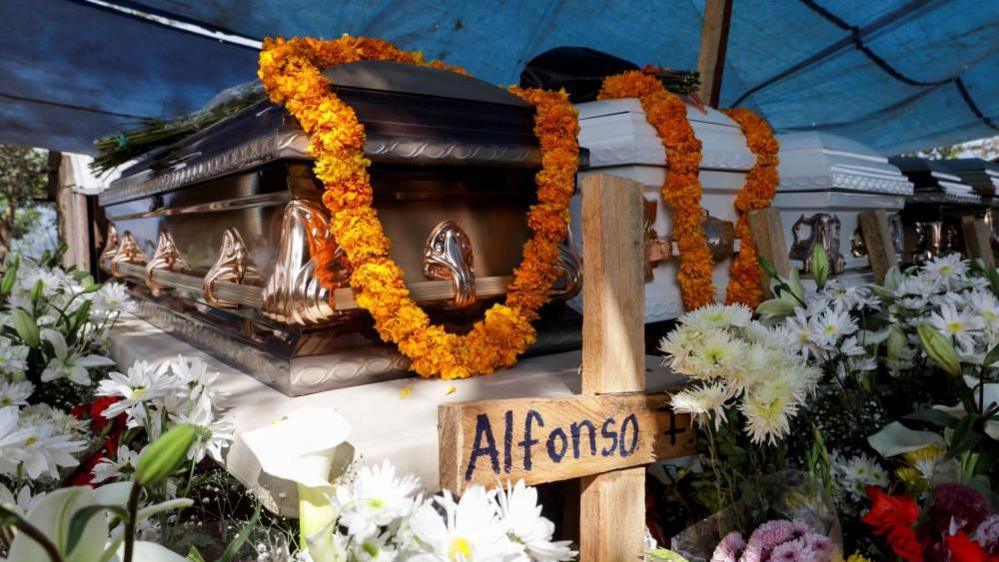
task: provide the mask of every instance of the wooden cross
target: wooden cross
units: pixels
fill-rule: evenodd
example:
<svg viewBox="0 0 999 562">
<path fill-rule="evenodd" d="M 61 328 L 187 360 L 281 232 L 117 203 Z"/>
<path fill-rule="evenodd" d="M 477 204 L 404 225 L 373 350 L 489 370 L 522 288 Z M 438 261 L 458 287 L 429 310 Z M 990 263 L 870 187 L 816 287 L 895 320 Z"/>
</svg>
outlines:
<svg viewBox="0 0 999 562">
<path fill-rule="evenodd" d="M 687 414 L 677 415 L 666 406 L 669 397 L 663 393 L 646 393 L 644 339 L 644 257 L 642 184 L 616 176 L 594 175 L 582 180 L 582 209 L 584 260 L 584 304 L 582 394 L 556 398 L 526 398 L 446 404 L 439 407 L 440 485 L 458 493 L 474 483 L 492 487 L 501 482 L 523 480 L 530 485 L 581 477 L 580 520 L 580 558 L 583 562 L 610 561 L 633 562 L 643 556 L 645 529 L 645 464 L 696 453 L 696 437 Z"/>
</svg>

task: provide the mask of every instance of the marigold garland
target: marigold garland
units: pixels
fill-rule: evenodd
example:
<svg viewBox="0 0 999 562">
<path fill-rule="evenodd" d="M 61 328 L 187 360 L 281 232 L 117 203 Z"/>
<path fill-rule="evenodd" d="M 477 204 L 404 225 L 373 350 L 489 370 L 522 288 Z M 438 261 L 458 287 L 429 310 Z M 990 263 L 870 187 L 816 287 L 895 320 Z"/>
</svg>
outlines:
<svg viewBox="0 0 999 562">
<path fill-rule="evenodd" d="M 667 90 L 655 76 L 641 71 L 630 71 L 605 78 L 598 99 L 638 98 L 646 114 L 647 121 L 656 129 L 665 149 L 669 166 L 662 190 L 664 200 L 674 211 L 674 231 L 680 251 L 680 264 L 678 280 L 685 309 L 689 311 L 714 302 L 714 289 L 712 285 L 713 263 L 702 226 L 701 185 L 698 177 L 702 153 L 702 144 L 696 137 L 686 115 L 686 106 L 681 98 Z M 769 207 L 779 182 L 777 169 L 779 146 L 767 121 L 747 109 L 734 107 L 723 112 L 738 123 L 757 162 L 747 174 L 745 185 L 736 198 L 735 205 L 739 215 L 736 231 L 741 241 L 740 251 L 732 261 L 726 301 L 742 303 L 754 307 L 762 301 L 763 294 L 756 250 L 751 237 L 747 213 L 752 210 Z"/>
<path fill-rule="evenodd" d="M 674 210 L 673 229 L 679 248 L 680 263 L 678 280 L 684 307 L 689 311 L 714 302 L 714 289 L 712 284 L 713 262 L 702 225 L 701 187 L 699 176 L 702 144 L 696 137 L 686 115 L 686 105 L 680 97 L 668 91 L 656 77 L 639 71 L 628 71 L 604 79 L 598 99 L 638 98 L 645 112 L 648 123 L 655 128 L 663 144 L 669 164 L 662 190 L 664 201 Z"/>
<path fill-rule="evenodd" d="M 746 108 L 730 108 L 722 111 L 738 123 L 749 148 L 756 158 L 756 162 L 747 174 L 744 186 L 734 202 L 739 215 L 736 232 L 741 241 L 740 250 L 732 261 L 726 301 L 730 303 L 741 303 L 754 308 L 763 300 L 762 280 L 756 250 L 749 227 L 748 215 L 750 211 L 769 207 L 775 195 L 780 180 L 777 172 L 779 145 L 767 121 Z"/>
<path fill-rule="evenodd" d="M 536 176 L 538 202 L 528 211 L 528 223 L 534 235 L 523 247 L 523 258 L 508 289 L 506 303 L 493 305 L 467 335 L 448 334 L 442 326 L 431 325 L 426 313 L 410 299 L 401 270 L 387 255 L 390 245 L 372 205 L 373 191 L 368 173 L 369 161 L 362 156 L 366 132 L 351 108 L 332 92 L 330 81 L 321 74 L 321 69 L 362 60 L 382 60 L 429 66 L 466 74 L 462 69 L 436 61 L 425 61 L 421 53 L 404 51 L 383 40 L 345 36 L 332 42 L 303 38 L 265 40 L 259 63 L 259 75 L 272 102 L 284 105 L 309 135 L 316 176 L 327 186 L 322 200 L 331 213 L 331 232 L 336 243 L 315 250 L 321 281 L 330 286 L 329 267 L 341 258 L 333 253 L 338 244 L 353 269 L 350 281 L 358 305 L 372 315 L 378 333 L 384 340 L 396 343 L 400 351 L 411 360 L 411 369 L 424 377 L 462 378 L 508 366 L 536 339 L 532 325 L 557 275 L 558 245 L 566 238 L 569 200 L 572 196 L 579 155 L 577 114 L 565 93 L 511 87 L 510 91 L 536 107 L 535 132 L 540 142 L 543 168 Z"/>
</svg>

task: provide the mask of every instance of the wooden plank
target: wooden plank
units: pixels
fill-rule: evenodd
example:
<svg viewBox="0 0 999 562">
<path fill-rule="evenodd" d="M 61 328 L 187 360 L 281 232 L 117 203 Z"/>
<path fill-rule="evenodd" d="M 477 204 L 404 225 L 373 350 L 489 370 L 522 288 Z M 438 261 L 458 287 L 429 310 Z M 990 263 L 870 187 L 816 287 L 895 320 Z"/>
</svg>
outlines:
<svg viewBox="0 0 999 562">
<path fill-rule="evenodd" d="M 646 469 L 639 467 L 582 479 L 581 522 L 580 561 L 633 562 L 644 559 L 645 518 L 633 516 L 638 506 L 644 515 Z M 598 529 L 599 539 L 590 541 L 592 535 L 587 534 Z"/>
<path fill-rule="evenodd" d="M 786 243 L 782 222 L 778 210 L 771 207 L 763 209 L 750 211 L 748 216 L 750 231 L 758 256 L 765 258 L 770 261 L 781 276 L 785 277 L 789 275 L 791 266 L 788 256 L 789 247 Z M 764 272 L 761 277 L 764 284 L 764 291 L 766 295 L 771 296 L 768 277 Z"/>
<path fill-rule="evenodd" d="M 584 310 L 583 333 L 583 376 L 582 389 L 584 393 L 605 393 L 641 391 L 645 389 L 644 327 L 644 258 L 642 185 L 634 181 L 610 175 L 594 175 L 584 178 L 582 183 L 583 263 L 583 296 Z"/>
<path fill-rule="evenodd" d="M 698 59 L 698 68 L 701 82 L 700 97 L 712 107 L 717 107 L 719 102 L 730 26 L 732 6 L 732 0 L 706 0 L 702 27 L 700 49 Z"/>
<path fill-rule="evenodd" d="M 645 390 L 644 333 L 644 210 L 643 187 L 639 182 L 598 174 L 584 179 L 582 191 L 584 261 L 584 307 L 582 389 L 584 393 L 605 393 L 639 391 Z M 644 545 L 645 505 L 645 469 L 641 467 L 593 475 L 602 466 L 596 463 L 581 484 L 580 509 L 580 549 L 582 562 L 629 561 L 640 559 Z M 636 449 L 631 460 L 647 459 L 640 464 L 647 464 L 657 457 L 656 442 L 666 436 L 661 427 L 674 431 L 671 446 L 676 444 L 676 417 L 667 409 L 664 397 L 656 414 L 661 425 L 655 429 L 635 432 L 636 444 L 642 437 L 655 439 L 647 449 Z M 603 465 L 603 470 L 627 466 L 623 462 L 617 466 Z M 689 442 L 692 451 L 696 445 L 692 438 Z M 690 425 L 688 418 L 683 424 L 687 429 Z M 692 430 L 686 429 L 687 436 L 692 436 Z M 654 418 L 646 424 L 657 424 Z M 652 451 L 651 459 L 645 451 Z M 637 427 L 648 427 L 636 422 Z M 628 460 L 619 455 L 617 460 Z"/>
<path fill-rule="evenodd" d="M 878 284 L 883 282 L 888 271 L 899 264 L 891 238 L 890 229 L 886 211 L 881 209 L 859 212 L 858 220 L 869 260 L 875 279 Z"/>
<path fill-rule="evenodd" d="M 985 265 L 990 267 L 995 265 L 995 261 L 991 246 L 989 232 L 988 228 L 983 219 L 968 216 L 962 217 L 962 229 L 967 253 L 969 258 L 982 260 Z"/>
<path fill-rule="evenodd" d="M 696 451 L 696 439 L 688 415 L 674 415 L 667 406 L 668 395 L 661 393 L 631 393 L 633 394 L 583 395 L 554 398 L 529 398 L 444 404 L 439 407 L 441 486 L 458 493 L 474 483 L 492 487 L 498 482 L 524 480 L 528 485 L 565 480 L 692 454 Z"/>
</svg>

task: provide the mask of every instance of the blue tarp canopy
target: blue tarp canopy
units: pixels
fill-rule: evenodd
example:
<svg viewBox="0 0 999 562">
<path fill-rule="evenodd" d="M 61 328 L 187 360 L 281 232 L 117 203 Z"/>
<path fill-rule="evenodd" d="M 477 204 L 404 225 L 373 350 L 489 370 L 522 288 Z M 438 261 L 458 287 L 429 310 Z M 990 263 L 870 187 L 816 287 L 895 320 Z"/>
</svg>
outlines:
<svg viewBox="0 0 999 562">
<path fill-rule="evenodd" d="M 676 69 L 696 69 L 704 0 L 215 0 L 0 0 L 0 141 L 92 153 L 91 139 L 132 124 L 139 117 L 168 117 L 197 109 L 221 89 L 255 78 L 257 52 L 253 47 L 214 39 L 130 13 L 135 11 L 250 39 L 274 35 L 305 35 L 333 38 L 345 33 L 381 37 L 465 67 L 478 77 L 500 84 L 515 84 L 526 61 L 555 46 L 578 45 L 603 50 L 642 65 L 653 64 Z M 986 0 L 734 0 L 720 105 L 742 104 L 758 110 L 779 130 L 826 130 L 847 136 L 890 154 L 999 134 L 999 2 Z"/>
</svg>

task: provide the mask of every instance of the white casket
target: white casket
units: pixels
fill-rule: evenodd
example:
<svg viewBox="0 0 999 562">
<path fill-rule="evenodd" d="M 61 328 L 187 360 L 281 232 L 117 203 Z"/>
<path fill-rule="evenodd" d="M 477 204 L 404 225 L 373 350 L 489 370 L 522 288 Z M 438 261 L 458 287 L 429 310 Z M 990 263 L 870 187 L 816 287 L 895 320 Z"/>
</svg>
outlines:
<svg viewBox="0 0 999 562">
<path fill-rule="evenodd" d="M 901 257 L 904 248 L 900 211 L 913 193 L 913 184 L 885 157 L 863 144 L 833 134 L 817 132 L 803 132 L 778 135 L 780 145 L 779 164 L 780 184 L 772 205 L 779 210 L 786 238 L 791 265 L 806 273 L 810 270 L 810 258 L 815 244 L 823 244 L 830 258 L 831 274 L 847 284 L 860 284 L 872 281 L 867 253 L 859 228 L 858 217 L 861 211 L 881 209 L 887 210 L 895 252 Z"/>
<path fill-rule="evenodd" d="M 580 126 L 580 145 L 590 150 L 590 167 L 579 175 L 611 174 L 639 181 L 645 185 L 646 213 L 646 245 L 648 260 L 646 271 L 646 323 L 674 319 L 684 312 L 677 280 L 678 261 L 672 226 L 672 210 L 664 204 L 661 192 L 667 169 L 665 150 L 654 128 L 648 122 L 638 99 L 627 99 L 590 102 L 578 105 Z M 718 300 L 723 300 L 728 281 L 732 253 L 739 248 L 734 239 L 734 225 L 737 218 L 734 199 L 744 185 L 746 172 L 755 164 L 755 157 L 748 148 L 737 123 L 714 109 L 701 109 L 688 105 L 687 114 L 697 138 L 703 142 L 700 177 L 702 185 L 702 206 L 711 218 L 706 223 L 709 227 L 709 245 L 716 258 L 713 280 Z M 578 243 L 582 241 L 581 200 L 578 193 L 571 204 L 573 238 Z M 582 301 L 580 296 L 569 302 L 571 306 L 582 311 Z"/>
</svg>

